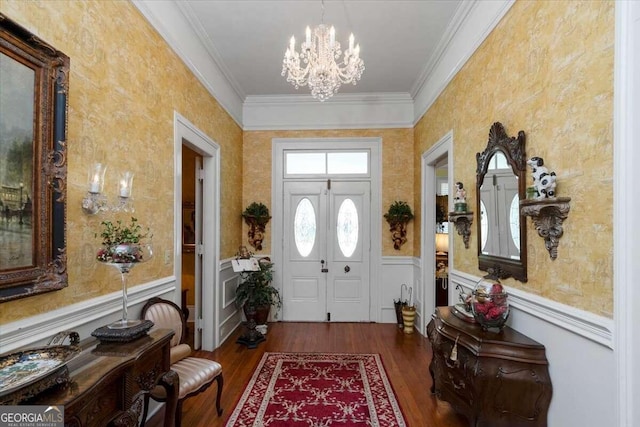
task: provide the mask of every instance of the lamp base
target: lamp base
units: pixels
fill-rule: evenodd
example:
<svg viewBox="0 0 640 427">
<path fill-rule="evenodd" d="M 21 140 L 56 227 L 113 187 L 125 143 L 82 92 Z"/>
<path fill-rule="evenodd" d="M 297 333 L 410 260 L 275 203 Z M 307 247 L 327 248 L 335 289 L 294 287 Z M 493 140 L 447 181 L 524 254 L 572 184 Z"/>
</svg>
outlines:
<svg viewBox="0 0 640 427">
<path fill-rule="evenodd" d="M 132 320 L 122 319 L 108 325 L 107 327 L 110 329 L 126 329 L 134 327 L 141 324 L 143 320 L 138 320 L 134 319 Z"/>
</svg>

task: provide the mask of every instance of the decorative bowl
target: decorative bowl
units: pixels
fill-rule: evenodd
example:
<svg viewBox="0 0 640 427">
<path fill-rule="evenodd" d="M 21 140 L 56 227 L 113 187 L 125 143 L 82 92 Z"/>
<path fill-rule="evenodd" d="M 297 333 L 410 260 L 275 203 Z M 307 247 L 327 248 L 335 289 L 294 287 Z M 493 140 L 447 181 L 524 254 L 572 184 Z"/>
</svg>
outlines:
<svg viewBox="0 0 640 427">
<path fill-rule="evenodd" d="M 474 317 L 484 330 L 493 329 L 502 329 L 508 318 L 510 312 L 508 301 L 508 295 L 499 281 L 495 281 L 481 280 L 475 287 L 472 293 L 472 297 L 471 306 Z"/>
</svg>

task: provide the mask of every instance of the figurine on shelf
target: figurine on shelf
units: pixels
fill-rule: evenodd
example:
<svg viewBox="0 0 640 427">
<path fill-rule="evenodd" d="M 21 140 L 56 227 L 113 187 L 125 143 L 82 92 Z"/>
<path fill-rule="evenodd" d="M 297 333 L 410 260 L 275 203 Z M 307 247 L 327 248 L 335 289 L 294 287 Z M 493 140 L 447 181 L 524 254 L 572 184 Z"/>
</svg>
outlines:
<svg viewBox="0 0 640 427">
<path fill-rule="evenodd" d="M 466 199 L 466 190 L 465 190 L 462 182 L 456 182 L 456 192 L 454 200 L 454 208 L 455 212 L 466 212 L 467 208 Z"/>
<path fill-rule="evenodd" d="M 555 172 L 549 172 L 546 166 L 545 168 L 543 158 L 539 157 L 532 157 L 526 162 L 532 169 L 533 184 L 538 194 L 536 199 L 555 198 L 556 176 Z"/>
</svg>

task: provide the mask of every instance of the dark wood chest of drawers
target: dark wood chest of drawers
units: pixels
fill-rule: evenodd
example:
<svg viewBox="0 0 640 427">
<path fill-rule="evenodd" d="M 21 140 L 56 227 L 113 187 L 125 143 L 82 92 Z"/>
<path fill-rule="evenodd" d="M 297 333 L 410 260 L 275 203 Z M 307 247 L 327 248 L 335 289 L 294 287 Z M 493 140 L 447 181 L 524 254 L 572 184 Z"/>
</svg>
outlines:
<svg viewBox="0 0 640 427">
<path fill-rule="evenodd" d="M 454 316 L 448 307 L 437 307 L 427 328 L 428 337 L 433 347 L 433 357 L 429 368 L 433 381 L 432 391 L 437 397 L 450 403 L 454 409 L 467 416 L 471 427 L 493 427 L 546 426 L 548 409 L 552 394 L 552 388 L 544 346 L 507 326 L 500 333 L 484 331 L 477 325 L 468 323 Z"/>
</svg>

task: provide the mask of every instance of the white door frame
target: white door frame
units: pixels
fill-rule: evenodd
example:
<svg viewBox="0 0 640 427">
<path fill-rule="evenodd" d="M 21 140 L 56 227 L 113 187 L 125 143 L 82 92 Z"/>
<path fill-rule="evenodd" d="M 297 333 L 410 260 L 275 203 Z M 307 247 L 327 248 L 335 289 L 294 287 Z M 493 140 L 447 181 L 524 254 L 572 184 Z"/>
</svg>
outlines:
<svg viewBox="0 0 640 427">
<path fill-rule="evenodd" d="M 421 334 L 426 335 L 426 327 L 435 308 L 435 267 L 435 251 L 436 197 L 436 165 L 440 164 L 443 157 L 447 156 L 448 182 L 448 187 L 452 189 L 453 165 L 453 131 L 451 130 L 446 134 L 427 151 L 423 153 L 421 163 L 421 215 L 423 219 L 421 223 L 421 264 L 422 284 L 419 295 L 419 314 L 421 321 L 418 327 Z M 453 247 L 451 240 L 452 227 L 449 227 L 449 271 L 453 270 Z M 453 292 L 449 286 L 449 301 L 453 301 Z"/>
<path fill-rule="evenodd" d="M 182 148 L 183 144 L 202 156 L 204 172 L 202 206 L 203 219 L 202 224 L 203 251 L 202 260 L 202 350 L 213 351 L 219 344 L 219 323 L 217 305 L 217 285 L 219 281 L 219 257 L 220 243 L 219 238 L 220 222 L 220 164 L 219 145 L 179 113 L 174 111 L 174 266 L 174 271 L 178 289 L 177 299 L 181 291 L 182 250 Z M 196 317 L 196 328 L 198 322 Z"/>
<path fill-rule="evenodd" d="M 640 205 L 637 195 L 637 184 L 640 179 L 640 149 L 637 142 L 640 135 L 640 71 L 640 3 L 620 1 L 615 3 L 615 51 L 614 74 L 614 209 L 613 214 L 614 236 L 614 319 L 615 323 L 614 350 L 616 358 L 618 386 L 616 399 L 618 426 L 637 426 L 640 422 L 640 409 L 637 404 L 640 397 L 640 326 L 640 310 L 636 308 L 640 295 L 636 282 L 640 274 L 637 258 L 640 251 L 640 224 L 635 217 Z"/>
<path fill-rule="evenodd" d="M 381 244 L 382 224 L 381 220 L 382 168 L 382 138 L 361 138 L 355 137 L 352 138 L 272 138 L 272 198 L 271 202 L 273 219 L 272 224 L 273 239 L 271 241 L 271 249 L 272 259 L 275 265 L 274 276 L 274 284 L 280 291 L 282 287 L 282 276 L 277 266 L 282 266 L 284 258 L 283 249 L 284 245 L 282 224 L 283 210 L 283 173 L 284 169 L 283 154 L 285 150 L 306 149 L 334 150 L 339 149 L 366 149 L 370 150 L 371 214 L 370 282 L 370 321 L 379 323 L 382 318 L 380 303 L 381 285 L 379 281 L 382 253 Z"/>
</svg>

